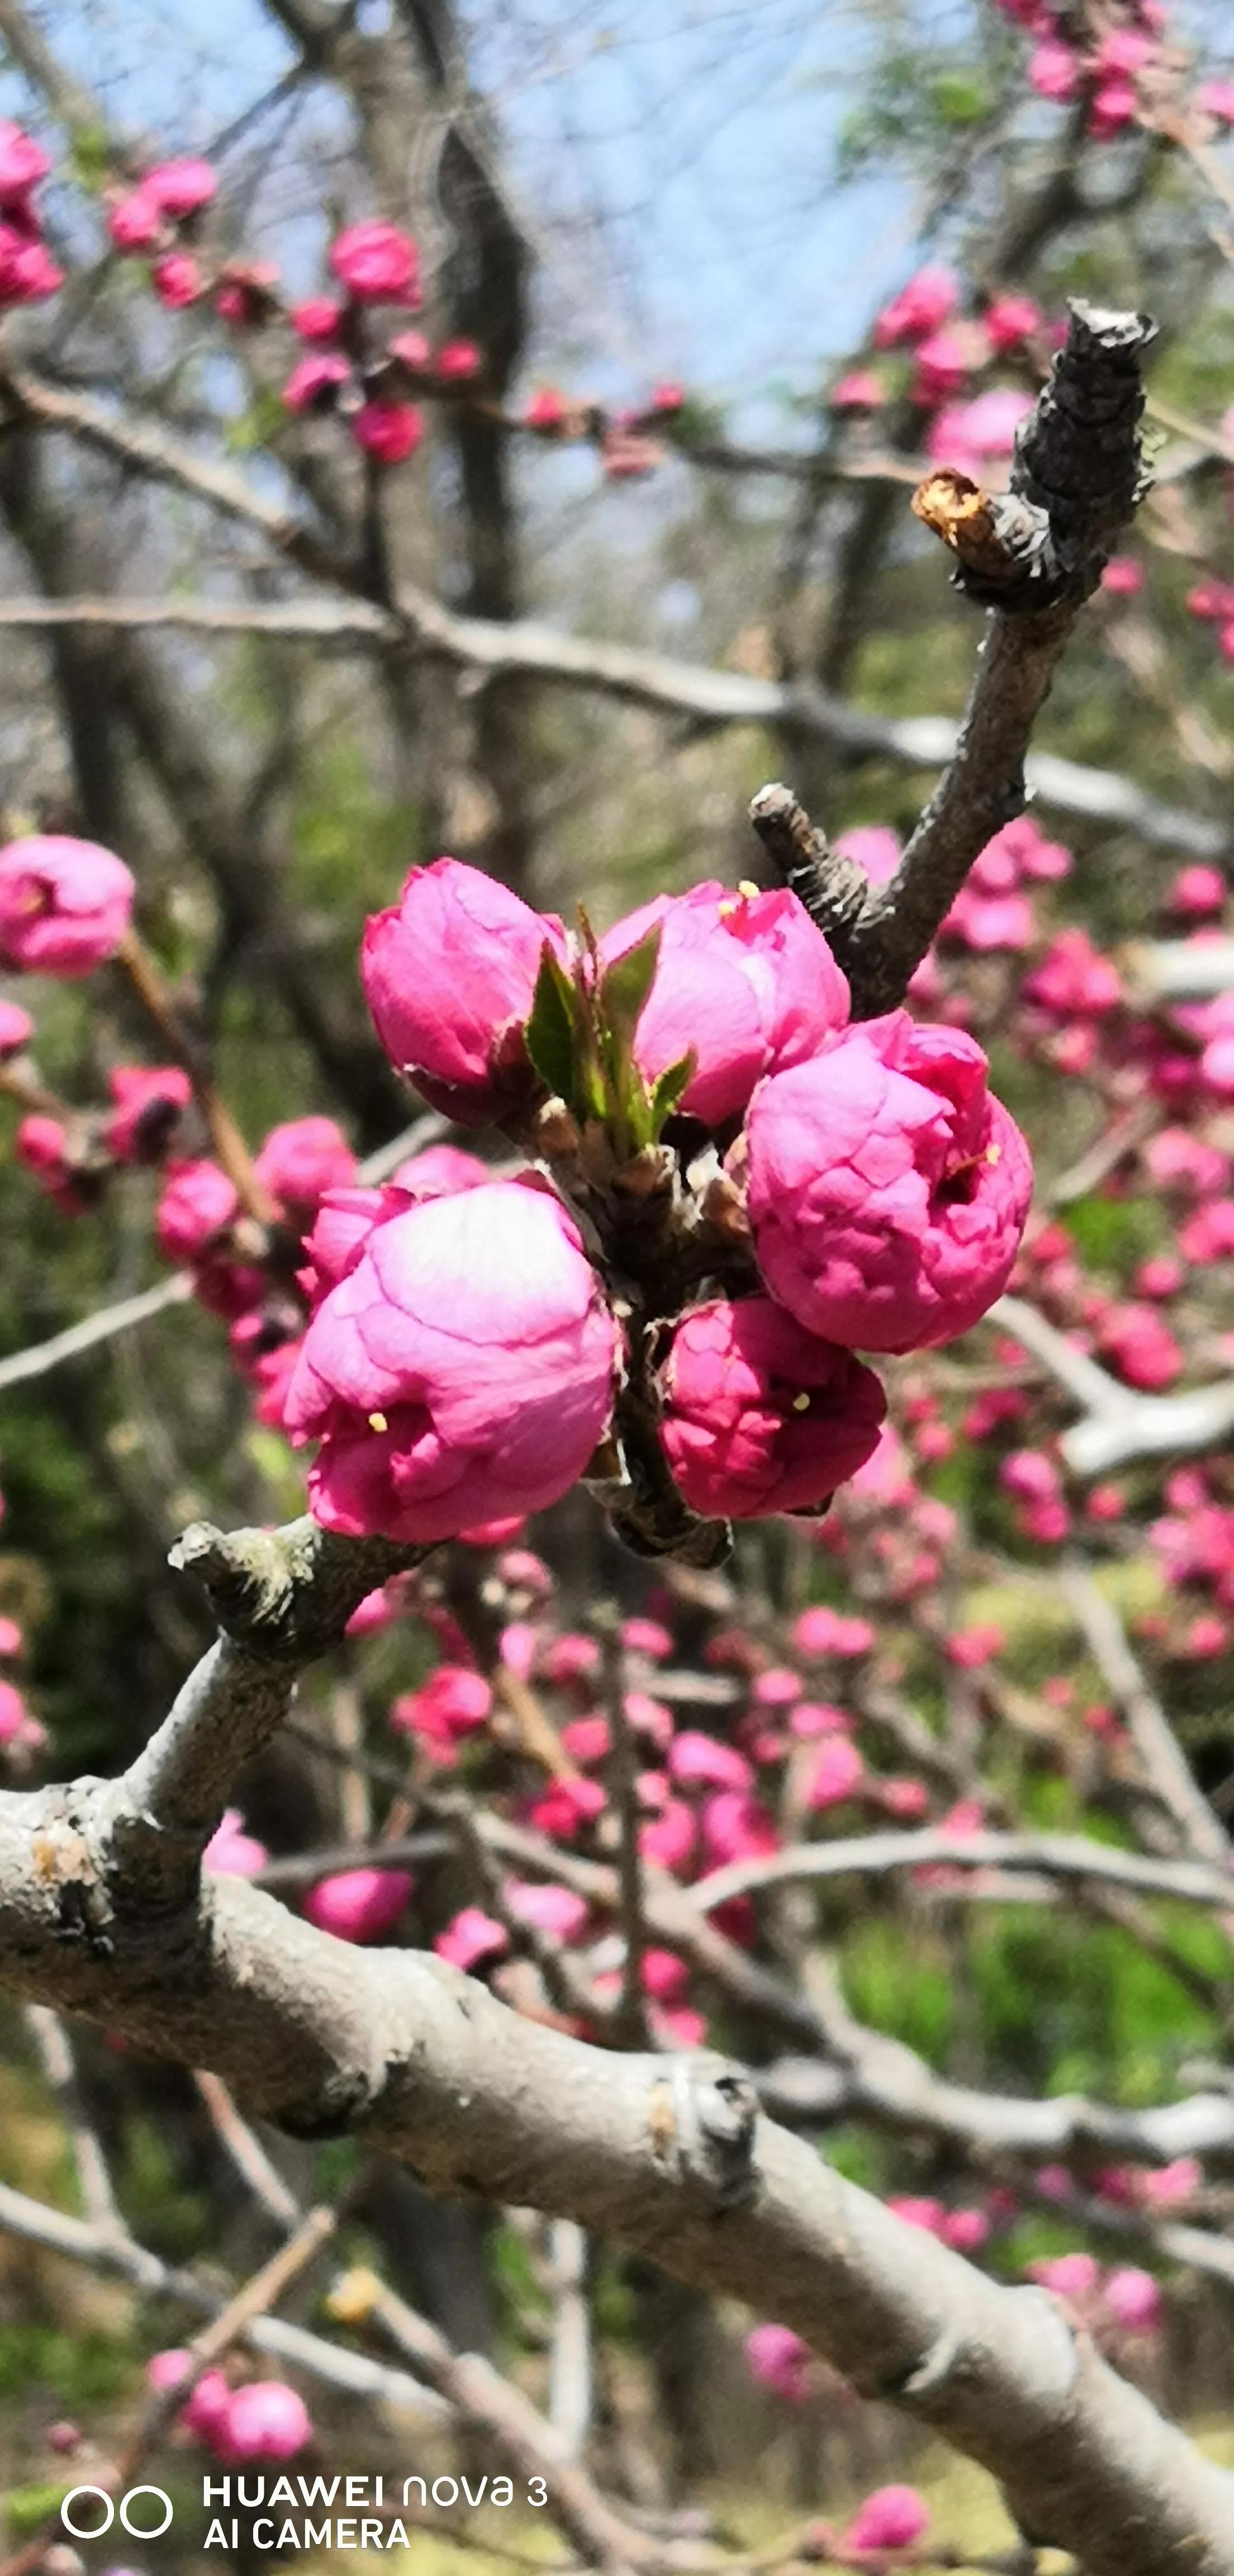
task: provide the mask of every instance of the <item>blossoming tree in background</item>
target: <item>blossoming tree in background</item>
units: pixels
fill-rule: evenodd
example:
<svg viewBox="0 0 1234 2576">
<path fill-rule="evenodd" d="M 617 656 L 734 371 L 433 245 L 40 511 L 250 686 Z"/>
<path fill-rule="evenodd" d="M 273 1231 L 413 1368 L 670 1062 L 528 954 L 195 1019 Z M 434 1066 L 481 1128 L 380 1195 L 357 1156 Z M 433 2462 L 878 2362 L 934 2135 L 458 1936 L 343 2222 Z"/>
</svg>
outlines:
<svg viewBox="0 0 1234 2576">
<path fill-rule="evenodd" d="M 271 8 L 294 50 L 285 78 L 350 102 L 357 143 L 318 263 L 268 237 L 219 150 L 167 153 L 117 130 L 14 0 L 0 26 L 31 103 L 0 131 L 0 512 L 24 581 L 0 617 L 50 647 L 58 729 L 52 755 L 18 688 L 0 895 L 0 1086 L 14 1112 L 4 1212 L 56 1284 L 55 1330 L 0 1357 L 14 1495 L 0 1617 L 0 1977 L 23 2016 L 13 2082 L 51 2089 L 73 2153 L 76 2201 L 0 2183 L 0 2227 L 143 2293 L 109 2405 L 31 2419 L 7 2571 L 66 2566 L 58 2490 L 234 2466 L 381 2467 L 415 2429 L 446 2467 L 478 2452 L 550 2516 L 572 2565 L 700 2572 L 724 2555 L 721 2522 L 685 2515 L 657 2422 L 690 2377 L 652 2331 L 665 2294 L 756 2456 L 767 2424 L 811 2429 L 789 2562 L 962 2564 L 871 2400 L 943 2433 L 998 2481 L 1019 2565 L 1215 2576 L 1234 2568 L 1234 2481 L 1167 2420 L 1213 2394 L 1182 2368 L 1228 2282 L 1230 1863 L 1221 1726 L 1233 1649 L 1230 1331 L 1234 940 L 1227 927 L 1228 428 L 1199 357 L 1197 418 L 1159 387 L 1132 217 L 1211 266 L 1234 95 L 1148 1 L 986 11 L 990 146 L 1036 157 L 963 272 L 929 250 L 813 406 L 813 446 L 742 448 L 676 383 L 614 406 L 520 378 L 528 257 L 453 22 L 409 8 L 371 32 L 325 0 Z M 516 460 L 594 450 L 606 485 L 709 475 L 794 496 L 758 671 L 585 638 L 518 612 Z M 680 867 L 537 836 L 537 788 L 552 767 L 537 689 L 599 698 L 612 725 L 701 723 L 725 818 L 682 815 Z M 276 847 L 311 722 L 333 743 L 351 655 L 372 684 L 364 748 L 415 779 L 390 831 L 347 830 L 334 876 Z M 131 2146 L 144 2121 L 168 2164 L 246 2202 L 220 2267 L 150 2243 Z M 79 1435 L 94 1475 L 87 1510 L 51 1438 L 63 1389 L 111 1366 L 123 1397 Z M 226 694 L 163 630 L 229 651 L 234 732 L 248 670 L 271 734 L 239 792 Z M 939 616 L 940 542 L 958 599 L 936 659 L 969 693 L 959 724 L 925 710 L 914 623 Z M 433 117 L 451 253 L 427 259 L 405 134 Z M 1115 674 L 1149 745 L 1099 768 L 1088 702 Z M 81 1569 L 120 1557 L 122 1608 L 94 1607 Z M 131 555 L 113 550 L 94 475 L 133 518 Z M 488 2230 L 426 2212 L 425 2193 L 497 2212 Z M 726 768 L 728 728 L 761 729 L 752 776 Z M 1116 263 L 1103 224 L 1115 187 L 1132 228 Z M 132 1654 L 140 1706 L 108 1683 L 109 1654 Z M 218 1629 L 194 1664 L 191 1596 Z"/>
</svg>

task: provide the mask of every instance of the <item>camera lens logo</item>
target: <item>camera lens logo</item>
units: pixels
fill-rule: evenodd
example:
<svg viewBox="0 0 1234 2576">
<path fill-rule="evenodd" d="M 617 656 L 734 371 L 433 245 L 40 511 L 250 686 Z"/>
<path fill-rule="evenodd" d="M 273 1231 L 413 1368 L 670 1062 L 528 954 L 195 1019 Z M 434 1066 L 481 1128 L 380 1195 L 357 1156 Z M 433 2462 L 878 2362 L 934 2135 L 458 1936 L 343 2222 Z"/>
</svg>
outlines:
<svg viewBox="0 0 1234 2576">
<path fill-rule="evenodd" d="M 103 2537 L 111 2528 L 116 2518 L 116 2500 L 101 2486 L 85 2484 L 71 2490 L 61 2503 L 60 2516 L 64 2528 L 77 2540 L 94 2540 Z M 126 2491 L 119 2501 L 118 2512 L 121 2525 L 130 2536 L 143 2540 L 153 2540 L 166 2532 L 173 2519 L 173 2505 L 165 2491 L 153 2485 L 139 2485 Z M 131 2518 L 131 2509 L 142 2498 L 153 2498 L 162 2509 L 162 2520 L 153 2519 L 154 2507 L 143 2507 L 143 2519 Z"/>
</svg>

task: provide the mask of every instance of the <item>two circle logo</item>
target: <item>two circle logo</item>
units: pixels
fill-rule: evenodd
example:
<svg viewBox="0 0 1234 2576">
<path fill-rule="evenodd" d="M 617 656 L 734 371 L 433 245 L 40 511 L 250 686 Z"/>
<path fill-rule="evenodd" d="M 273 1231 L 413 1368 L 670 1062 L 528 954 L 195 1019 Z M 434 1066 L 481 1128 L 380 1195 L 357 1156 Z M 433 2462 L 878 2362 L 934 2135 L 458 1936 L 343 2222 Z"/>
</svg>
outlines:
<svg viewBox="0 0 1234 2576">
<path fill-rule="evenodd" d="M 97 2540 L 110 2530 L 116 2518 L 117 2508 L 115 2499 L 102 2486 L 83 2484 L 71 2490 L 60 2505 L 60 2516 L 63 2526 L 75 2539 Z M 139 2485 L 126 2491 L 119 2501 L 118 2512 L 122 2527 L 131 2536 L 145 2541 L 160 2537 L 169 2527 L 173 2519 L 173 2505 L 165 2491 L 153 2485 Z M 130 2512 L 137 2499 L 153 2497 L 163 2509 L 163 2520 L 136 2522 L 130 2518 Z M 80 2500 L 95 2499 L 103 2512 L 103 2519 L 85 2522 L 72 2516 L 80 2507 Z"/>
</svg>

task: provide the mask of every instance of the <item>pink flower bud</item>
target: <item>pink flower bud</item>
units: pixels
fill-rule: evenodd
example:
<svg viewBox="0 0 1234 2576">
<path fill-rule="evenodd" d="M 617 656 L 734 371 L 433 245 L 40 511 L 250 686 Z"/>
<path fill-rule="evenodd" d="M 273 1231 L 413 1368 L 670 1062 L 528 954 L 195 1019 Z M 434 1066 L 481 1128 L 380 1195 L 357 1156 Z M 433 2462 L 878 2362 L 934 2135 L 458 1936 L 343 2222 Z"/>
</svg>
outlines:
<svg viewBox="0 0 1234 2576">
<path fill-rule="evenodd" d="M 849 1017 L 849 990 L 825 940 L 791 891 L 729 894 L 712 881 L 680 897 L 660 896 L 615 926 L 600 944 L 605 964 L 625 954 L 658 923 L 662 937 L 655 979 L 635 1034 L 635 1058 L 645 1075 L 653 1080 L 693 1049 L 698 1062 L 681 1101 L 685 1111 L 715 1126 L 741 1114 L 760 1075 L 805 1062 Z"/>
<path fill-rule="evenodd" d="M 825 1604 L 817 1604 L 799 1614 L 790 1631 L 795 1646 L 804 1656 L 854 1658 L 869 1653 L 876 1642 L 874 1629 L 867 1620 L 838 1613 Z"/>
<path fill-rule="evenodd" d="M 61 1121 L 45 1113 L 31 1112 L 19 1121 L 14 1138 L 14 1152 L 17 1162 L 35 1178 L 48 1197 L 66 1214 L 83 1214 L 85 1204 L 74 1185 L 75 1177 L 69 1155 L 68 1134 Z"/>
<path fill-rule="evenodd" d="M 969 372 L 970 360 L 967 344 L 955 333 L 942 330 L 931 334 L 918 344 L 911 399 L 927 408 L 963 388 Z"/>
<path fill-rule="evenodd" d="M 391 337 L 388 343 L 388 355 L 398 362 L 405 371 L 414 378 L 429 378 L 433 373 L 434 354 L 430 340 L 424 332 L 414 329 L 401 332 Z"/>
<path fill-rule="evenodd" d="M 356 1160 L 335 1121 L 325 1116 L 311 1116 L 277 1125 L 268 1136 L 256 1160 L 257 1176 L 273 1197 L 289 1210 L 303 1215 L 315 1210 L 328 1191 L 348 1188 L 355 1180 Z"/>
<path fill-rule="evenodd" d="M 103 1130 L 104 1143 L 115 1160 L 122 1163 L 146 1163 L 160 1160 L 180 1115 L 192 1102 L 192 1086 L 188 1075 L 178 1066 L 155 1067 L 117 1066 L 109 1073 L 109 1088 L 116 1105 Z"/>
<path fill-rule="evenodd" d="M 391 1705 L 390 1722 L 396 1730 L 414 1734 L 431 1750 L 451 1749 L 457 1741 L 486 1724 L 493 1709 L 493 1692 L 483 1675 L 462 1665 L 442 1664 L 415 1691 L 403 1694 Z"/>
<path fill-rule="evenodd" d="M 641 1855 L 658 1868 L 675 1873 L 685 1871 L 694 1857 L 697 1830 L 695 1816 L 683 1800 L 669 1799 L 652 1820 L 640 1827 L 638 1839 Z"/>
<path fill-rule="evenodd" d="M 288 318 L 297 336 L 308 343 L 328 341 L 335 337 L 344 318 L 346 307 L 332 297 L 321 295 L 303 300 L 292 307 Z"/>
<path fill-rule="evenodd" d="M 623 1621 L 621 1631 L 621 1641 L 628 1652 L 658 1661 L 672 1654 L 674 1641 L 671 1630 L 660 1620 L 639 1616 L 635 1616 Z"/>
<path fill-rule="evenodd" d="M 977 1625 L 951 1633 L 944 1641 L 944 1655 L 955 1667 L 962 1670 L 979 1669 L 999 1656 L 1005 1649 L 1007 1641 L 1005 1632 L 996 1625 Z"/>
<path fill-rule="evenodd" d="M 165 213 L 177 221 L 201 210 L 214 199 L 218 191 L 218 176 L 203 158 L 186 157 L 160 164 L 147 173 L 141 184 L 143 192 Z"/>
<path fill-rule="evenodd" d="M 899 1352 L 948 1341 L 976 1322 L 1007 1284 L 1028 1210 L 1033 1175 L 1027 1148 L 1014 1121 L 987 1089 L 986 1057 L 967 1033 L 940 1027 L 917 1027 L 903 1010 L 849 1031 L 812 1062 L 769 1078 L 755 1093 L 748 1120 L 749 1210 L 760 1269 L 770 1291 L 809 1330 L 851 1348 Z"/>
<path fill-rule="evenodd" d="M 295 2456 L 313 2440 L 313 2424 L 301 2397 L 286 2384 L 276 2381 L 257 2381 L 234 2391 L 213 2443 L 220 2459 L 239 2464 L 252 2459 L 286 2460 Z"/>
<path fill-rule="evenodd" d="M 589 1910 L 586 1900 L 573 1891 L 551 1881 L 538 1882 L 509 1880 L 502 1891 L 509 1910 L 521 1921 L 563 1943 L 569 1943 L 578 1939 L 588 1920 Z"/>
<path fill-rule="evenodd" d="M 1135 119 L 1139 103 L 1136 87 L 1131 77 L 1115 76 L 1102 80 L 1093 97 L 1088 120 L 1088 133 L 1097 139 L 1108 139 L 1110 135 L 1121 131 Z"/>
<path fill-rule="evenodd" d="M 379 1532 L 411 1542 L 443 1538 L 501 1513 L 539 1510 L 560 1497 L 584 1472 L 611 1410 L 619 1336 L 573 1221 L 554 1197 L 517 1181 L 500 1181 L 416 1206 L 374 1229 L 355 1267 L 328 1293 L 309 1326 L 288 1397 L 285 1422 L 293 1438 L 320 1437 L 323 1447 L 309 1478 L 312 1509 L 322 1524 L 354 1536 Z"/>
<path fill-rule="evenodd" d="M 552 434 L 561 430 L 568 418 L 568 407 L 564 396 L 555 388 L 547 387 L 539 389 L 526 406 L 523 417 L 526 428 L 543 434 Z"/>
<path fill-rule="evenodd" d="M 404 1870 L 364 1867 L 327 1876 L 307 1892 L 302 1905 L 306 1918 L 320 1929 L 348 1942 L 360 1944 L 381 1941 L 401 1918 L 414 1887 L 411 1875 Z"/>
<path fill-rule="evenodd" d="M 194 1261 L 213 1249 L 234 1222 L 240 1208 L 235 1189 L 224 1173 L 212 1161 L 201 1159 L 172 1164 L 156 1213 L 156 1232 L 159 1245 L 166 1257 L 174 1262 Z"/>
<path fill-rule="evenodd" d="M 115 248 L 126 254 L 144 251 L 153 246 L 164 232 L 164 212 L 155 198 L 143 187 L 138 187 L 113 204 L 107 218 L 107 230 Z"/>
<path fill-rule="evenodd" d="M 792 2329 L 769 2323 L 757 2326 L 745 2338 L 745 2355 L 751 2376 L 759 2383 L 790 2403 L 802 2403 L 809 2397 L 812 2356 L 809 2346 Z"/>
<path fill-rule="evenodd" d="M 699 1731 L 686 1730 L 676 1736 L 670 1748 L 668 1765 L 671 1776 L 679 1783 L 704 1784 L 724 1788 L 747 1790 L 753 1785 L 753 1773 L 750 1763 L 736 1747 L 725 1744 Z"/>
<path fill-rule="evenodd" d="M 228 1807 L 203 1855 L 203 1866 L 213 1874 L 252 1877 L 265 1868 L 269 1858 L 268 1848 L 243 1830 L 242 1810 Z"/>
<path fill-rule="evenodd" d="M 482 353 L 474 342 L 459 339 L 447 342 L 437 350 L 434 363 L 436 374 L 440 382 L 464 384 L 471 382 L 482 372 L 483 362 Z"/>
<path fill-rule="evenodd" d="M 277 308 L 276 291 L 280 274 L 274 263 L 232 261 L 222 271 L 214 298 L 214 309 L 220 318 L 236 329 L 253 328 L 270 319 Z"/>
<path fill-rule="evenodd" d="M 982 318 L 991 345 L 996 353 L 1001 354 L 1021 346 L 1042 329 L 1044 318 L 1038 306 L 1027 296 L 1009 293 L 994 298 L 986 309 Z"/>
<path fill-rule="evenodd" d="M 851 1798 L 863 1784 L 865 1768 L 859 1749 L 844 1735 L 827 1737 L 821 1745 L 806 1784 L 804 1794 L 806 1806 L 814 1812 L 822 1812 Z"/>
<path fill-rule="evenodd" d="M 916 341 L 937 330 L 955 311 L 958 299 L 957 283 L 951 273 L 939 267 L 927 266 L 918 272 L 878 316 L 874 329 L 875 345 L 883 349 L 908 341 Z"/>
<path fill-rule="evenodd" d="M 1144 589 L 1145 575 L 1143 566 L 1134 556 L 1121 555 L 1112 557 L 1107 563 L 1101 577 L 1101 587 L 1107 594 L 1117 597 L 1130 597 L 1138 595 Z"/>
<path fill-rule="evenodd" d="M 351 433 L 357 444 L 382 465 L 394 466 L 408 459 L 421 443 L 424 423 L 422 413 L 412 405 L 388 399 L 371 399 L 363 404 L 350 420 Z"/>
<path fill-rule="evenodd" d="M 151 281 L 158 299 L 170 309 L 185 309 L 200 299 L 205 290 L 205 280 L 199 264 L 189 253 L 172 251 L 155 263 L 151 271 Z"/>
<path fill-rule="evenodd" d="M 558 1778 L 529 1806 L 528 1819 L 537 1829 L 555 1840 L 570 1841 L 586 1826 L 595 1822 L 607 1803 L 606 1794 L 600 1783 L 585 1779 Z"/>
<path fill-rule="evenodd" d="M 0 1000 L 0 1061 L 6 1061 L 25 1051 L 34 1035 L 35 1025 L 31 1015 L 19 1005 L 6 1000 Z"/>
<path fill-rule="evenodd" d="M 1035 2262 L 1028 2266 L 1031 2277 L 1058 2297 L 1070 2300 L 1085 2300 L 1095 2292 L 1099 2281 L 1099 2267 L 1095 2258 L 1087 2252 L 1077 2251 L 1060 2256 Z"/>
<path fill-rule="evenodd" d="M 889 2485 L 873 2492 L 864 2502 L 842 2536 L 841 2546 L 856 2554 L 875 2554 L 907 2549 L 920 2539 L 929 2522 L 929 2509 L 916 2489 L 906 2485 Z"/>
<path fill-rule="evenodd" d="M 887 1405 L 879 1380 L 849 1353 L 818 1339 L 766 1298 L 751 1298 L 732 1303 L 722 1298 L 690 1312 L 678 1327 L 661 1374 L 661 1439 L 675 1480 L 695 1511 L 716 1517 L 757 1518 L 774 1512 L 820 1511 L 836 1487 L 872 1454 Z"/>
<path fill-rule="evenodd" d="M 27 1705 L 20 1692 L 9 1682 L 0 1680 L 0 1746 L 18 1744 L 26 1736 L 32 1723 Z"/>
<path fill-rule="evenodd" d="M 720 1867 L 734 1861 L 764 1857 L 780 1849 L 780 1837 L 773 1821 L 764 1808 L 746 1791 L 722 1789 L 706 1799 L 700 1815 L 700 1830 L 708 1867 Z"/>
<path fill-rule="evenodd" d="M 339 388 L 350 381 L 351 364 L 341 353 L 325 351 L 300 358 L 282 389 L 281 400 L 287 410 L 295 414 L 332 408 Z"/>
<path fill-rule="evenodd" d="M 880 378 L 872 370 L 857 370 L 848 371 L 838 379 L 827 398 L 832 411 L 872 411 L 881 407 L 885 399 L 885 390 Z"/>
<path fill-rule="evenodd" d="M 437 1956 L 465 1972 L 469 1972 L 483 1961 L 503 1954 L 509 1947 L 508 1936 L 502 1924 L 474 1905 L 462 1909 L 433 1941 L 433 1949 Z"/>
<path fill-rule="evenodd" d="M 1201 85 L 1195 96 L 1195 105 L 1200 111 L 1224 125 L 1234 125 L 1234 79 L 1213 79 Z"/>
<path fill-rule="evenodd" d="M 1160 2325 L 1163 2311 L 1162 2297 L 1159 2285 L 1153 2275 L 1135 2265 L 1115 2268 L 1107 2277 L 1103 2292 L 1105 2304 L 1119 2325 L 1132 2333 L 1151 2333 Z"/>
<path fill-rule="evenodd" d="M 1224 875 L 1214 866 L 1197 863 L 1183 868 L 1175 875 L 1167 892 L 1166 907 L 1171 914 L 1183 921 L 1207 921 L 1224 910 L 1227 890 Z"/>
<path fill-rule="evenodd" d="M 8 119 L 0 119 L 0 207 L 21 206 L 33 188 L 47 176 L 51 167 L 49 156 L 20 126 Z"/>
<path fill-rule="evenodd" d="M 25 237 L 9 224 L 0 224 L 0 305 L 15 307 L 42 300 L 55 293 L 64 282 L 64 274 L 41 241 Z"/>
<path fill-rule="evenodd" d="M 557 918 L 536 913 L 500 882 L 450 857 L 410 871 L 399 904 L 368 918 L 361 947 L 361 979 L 378 1034 L 396 1068 L 410 1076 L 433 1106 L 469 1126 L 485 1124 L 527 1092 L 531 1079 L 523 1038 L 546 940 L 565 958 L 565 933 Z"/>
<path fill-rule="evenodd" d="M 1040 96 L 1057 101 L 1068 100 L 1074 96 L 1079 85 L 1080 63 L 1068 45 L 1051 39 L 1043 42 L 1035 47 L 1027 63 L 1029 84 Z"/>
<path fill-rule="evenodd" d="M 415 242 L 397 227 L 379 218 L 356 222 L 338 235 L 328 256 L 331 271 L 355 301 L 379 301 L 415 305 L 420 302 L 419 263 Z"/>
<path fill-rule="evenodd" d="M 1101 40 L 1095 58 L 1095 68 L 1102 75 L 1135 75 L 1153 61 L 1156 49 L 1150 36 L 1133 27 L 1112 28 Z"/>
<path fill-rule="evenodd" d="M 1184 1370 L 1183 1352 L 1158 1311 L 1149 1306 L 1130 1303 L 1112 1307 L 1104 1318 L 1097 1335 L 1097 1347 L 1102 1357 L 1110 1361 L 1129 1384 L 1148 1391 L 1158 1391 L 1174 1383 Z"/>
<path fill-rule="evenodd" d="M 73 979 L 86 975 L 115 955 L 129 928 L 135 890 L 131 871 L 117 856 L 96 844 L 61 835 L 37 835 L 11 842 L 0 853 L 0 954 L 11 967 Z"/>
</svg>

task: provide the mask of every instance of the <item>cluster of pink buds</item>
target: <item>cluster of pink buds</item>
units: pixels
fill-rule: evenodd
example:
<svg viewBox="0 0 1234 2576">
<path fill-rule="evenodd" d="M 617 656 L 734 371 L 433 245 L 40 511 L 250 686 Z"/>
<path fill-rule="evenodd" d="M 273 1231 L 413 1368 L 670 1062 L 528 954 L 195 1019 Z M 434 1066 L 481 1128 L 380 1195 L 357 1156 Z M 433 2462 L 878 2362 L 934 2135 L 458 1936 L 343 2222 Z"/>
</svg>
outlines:
<svg viewBox="0 0 1234 2576">
<path fill-rule="evenodd" d="M 333 290 L 307 299 L 291 308 L 290 321 L 306 350 L 283 387 L 283 404 L 294 413 L 341 413 L 357 445 L 378 465 L 393 466 L 413 455 L 423 436 L 423 414 L 407 396 L 420 388 L 459 389 L 472 386 L 482 374 L 482 359 L 473 343 L 457 340 L 434 350 L 423 331 L 401 327 L 374 337 L 374 313 L 418 308 L 421 298 L 419 258 L 415 242 L 394 223 L 371 217 L 346 227 L 335 239 L 328 254 Z"/>
<path fill-rule="evenodd" d="M 233 2388 L 222 2370 L 216 2367 L 201 2372 L 179 2416 L 181 2427 L 228 2465 L 241 2466 L 253 2460 L 288 2461 L 304 2451 L 314 2440 L 313 2426 L 303 2399 L 282 2381 L 251 2381 Z M 194 2358 L 188 2350 L 172 2349 L 158 2352 L 148 2365 L 147 2376 L 152 2389 L 161 2395 L 173 2391 L 191 2378 Z"/>
<path fill-rule="evenodd" d="M 34 198 L 35 189 L 52 167 L 46 153 L 22 128 L 8 119 L 0 119 L 0 310 L 44 300 L 56 292 L 63 283 L 63 273 L 46 247 Z"/>
<path fill-rule="evenodd" d="M 877 315 L 873 335 L 876 351 L 905 351 L 912 359 L 904 390 L 923 419 L 922 451 L 933 464 L 950 467 L 988 484 L 1003 481 L 1019 426 L 1033 408 L 1033 396 L 1023 384 L 992 384 L 986 374 L 1000 359 L 1032 357 L 1058 337 L 1032 299 L 1016 293 L 994 294 L 979 313 L 961 313 L 959 282 L 948 269 L 929 265 L 918 272 Z M 831 391 L 831 409 L 848 416 L 870 414 L 886 400 L 891 387 L 882 373 L 864 368 L 848 371 Z"/>
<path fill-rule="evenodd" d="M 1085 101 L 1088 133 L 1094 140 L 1108 140 L 1125 131 L 1147 111 L 1151 113 L 1163 87 L 1172 88 L 1180 61 L 1166 46 L 1167 13 L 1160 0 L 1122 0 L 1112 9 L 1102 11 L 1099 29 L 1078 34 L 1070 13 L 1052 5 L 1052 0 L 997 0 L 998 7 L 1033 40 L 1027 68 L 1030 85 L 1039 96 L 1055 102 Z M 1234 85 L 1220 81 L 1207 83 L 1196 95 L 1195 106 L 1205 120 L 1227 122 L 1226 110 L 1234 107 Z"/>
<path fill-rule="evenodd" d="M 150 282 L 160 301 L 174 311 L 197 303 L 206 292 L 207 276 L 194 248 L 204 215 L 218 193 L 218 178 L 209 163 L 199 157 L 183 157 L 154 165 L 136 186 L 114 197 L 107 216 L 107 228 L 112 244 L 122 257 L 142 258 L 148 262 Z"/>
<path fill-rule="evenodd" d="M 975 1322 L 1008 1280 L 1027 1210 L 1032 1174 L 1020 1131 L 989 1093 L 982 1050 L 964 1033 L 918 1027 L 906 1012 L 850 1028 L 847 984 L 795 895 L 705 886 L 651 903 L 596 943 L 586 927 L 578 941 L 491 879 L 446 858 L 410 874 L 400 902 L 368 923 L 361 972 L 375 1025 L 393 1061 L 432 1103 L 468 1125 L 496 1119 L 549 1160 L 558 1189 L 535 1171 L 413 1204 L 397 1188 L 326 1198 L 309 1247 L 314 1308 L 290 1382 L 284 1418 L 293 1438 L 321 1443 L 309 1481 L 314 1511 L 333 1529 L 429 1541 L 545 1506 L 585 1473 L 607 1432 L 629 1360 L 605 1262 L 605 1237 L 639 1201 L 666 1251 L 713 1225 L 716 1290 L 655 1314 L 661 1348 L 651 1367 L 665 1459 L 681 1494 L 705 1517 L 817 1509 L 875 1448 L 885 1403 L 858 1351 L 900 1352 L 945 1341 Z M 747 1293 L 718 1293 L 735 1243 Z"/>
</svg>

